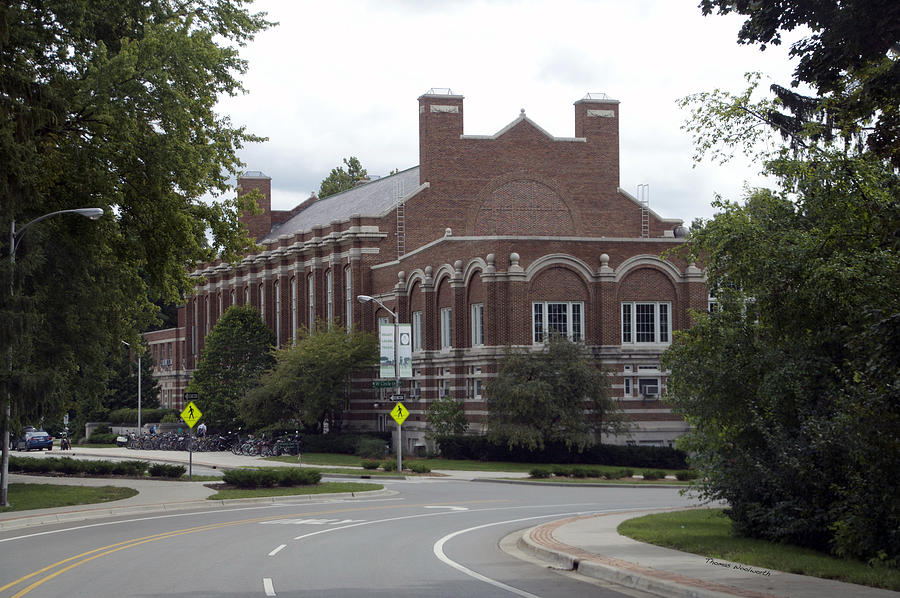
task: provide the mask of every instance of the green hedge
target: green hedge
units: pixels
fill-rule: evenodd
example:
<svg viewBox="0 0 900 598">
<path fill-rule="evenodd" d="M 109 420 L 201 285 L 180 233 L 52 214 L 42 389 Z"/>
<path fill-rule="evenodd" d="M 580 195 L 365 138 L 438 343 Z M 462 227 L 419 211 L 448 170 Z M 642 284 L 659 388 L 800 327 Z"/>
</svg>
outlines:
<svg viewBox="0 0 900 598">
<path fill-rule="evenodd" d="M 569 449 L 562 443 L 549 444 L 543 451 L 535 451 L 519 448 L 510 450 L 506 443 L 496 444 L 491 443 L 486 436 L 470 435 L 455 435 L 440 439 L 441 454 L 444 458 L 451 459 L 537 463 L 587 464 L 640 467 L 644 468 L 687 469 L 686 453 L 678 449 L 667 447 L 637 446 L 598 444 L 587 448 L 581 453 Z"/>
<path fill-rule="evenodd" d="M 165 464 L 154 463 L 150 465 L 148 471 L 151 476 L 156 477 L 161 477 L 177 479 L 182 477 L 185 473 L 186 469 L 183 465 Z"/>
<path fill-rule="evenodd" d="M 107 418 L 113 425 L 133 426 L 137 426 L 138 416 L 138 410 L 135 408 L 123 408 L 110 411 Z M 173 409 L 142 409 L 141 414 L 141 423 L 156 422 L 160 422 L 168 415 L 173 415 L 177 418 L 179 413 Z"/>
<path fill-rule="evenodd" d="M 223 479 L 225 483 L 242 488 L 249 488 L 283 486 L 293 486 L 316 485 L 321 481 L 321 473 L 314 469 L 288 468 L 260 468 L 258 469 L 234 469 L 225 472 Z"/>
<path fill-rule="evenodd" d="M 391 432 L 375 432 L 364 434 L 342 433 L 319 435 L 304 435 L 302 441 L 302 448 L 304 452 L 315 453 L 333 453 L 359 455 L 360 446 L 362 441 L 363 447 L 374 446 L 370 439 L 377 439 L 380 453 L 374 457 L 384 455 L 384 444 L 390 440 Z"/>
<path fill-rule="evenodd" d="M 10 456 L 9 467 L 10 472 L 33 473 L 60 473 L 68 475 L 81 475 L 98 476 L 115 475 L 122 476 L 143 477 L 149 465 L 147 462 L 134 460 L 126 461 L 99 461 L 77 460 L 70 457 L 35 458 Z"/>
<path fill-rule="evenodd" d="M 116 444 L 116 439 L 118 435 L 114 433 L 100 432 L 94 431 L 86 441 L 90 444 Z"/>
</svg>

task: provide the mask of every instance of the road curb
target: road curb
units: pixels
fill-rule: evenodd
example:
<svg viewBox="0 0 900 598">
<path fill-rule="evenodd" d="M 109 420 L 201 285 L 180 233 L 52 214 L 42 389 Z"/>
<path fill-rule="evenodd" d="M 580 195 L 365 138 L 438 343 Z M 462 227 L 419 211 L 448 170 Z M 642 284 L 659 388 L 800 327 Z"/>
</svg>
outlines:
<svg viewBox="0 0 900 598">
<path fill-rule="evenodd" d="M 469 481 L 478 482 L 486 482 L 537 486 L 562 487 L 613 488 L 654 488 L 677 489 L 689 488 L 685 485 L 663 484 L 617 484 L 595 483 L 578 483 L 556 482 L 536 482 L 523 479 L 483 478 L 474 478 Z"/>
<path fill-rule="evenodd" d="M 535 526 L 524 531 L 517 542 L 518 548 L 548 563 L 551 567 L 568 571 L 573 571 L 585 576 L 664 597 L 687 598 L 734 598 L 734 596 L 754 596 L 762 598 L 770 595 L 754 592 L 743 592 L 735 588 L 735 592 L 722 592 L 702 587 L 708 583 L 696 579 L 690 585 L 666 578 L 670 575 L 663 571 L 659 571 L 652 574 L 642 567 L 628 563 L 605 564 L 602 560 L 616 561 L 607 557 L 573 549 L 573 552 L 555 549 L 545 545 L 539 538 L 548 536 L 552 537 L 551 530 L 562 522 L 557 521 Z M 636 518 L 646 513 L 636 513 Z"/>
</svg>

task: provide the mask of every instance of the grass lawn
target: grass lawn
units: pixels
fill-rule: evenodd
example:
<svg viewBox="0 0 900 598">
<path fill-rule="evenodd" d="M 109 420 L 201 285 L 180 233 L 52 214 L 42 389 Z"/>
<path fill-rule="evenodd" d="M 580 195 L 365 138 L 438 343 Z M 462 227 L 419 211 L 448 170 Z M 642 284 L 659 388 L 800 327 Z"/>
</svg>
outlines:
<svg viewBox="0 0 900 598">
<path fill-rule="evenodd" d="M 134 496 L 139 493 L 135 489 L 112 486 L 93 487 L 81 486 L 71 486 L 51 484 L 31 484 L 11 483 L 8 487 L 8 502 L 13 506 L 7 507 L 0 507 L 0 512 L 17 511 L 107 502 L 119 500 Z"/>
<path fill-rule="evenodd" d="M 222 500 L 247 498 L 302 495 L 336 493 L 347 492 L 359 492 L 380 490 L 384 487 L 379 484 L 352 482 L 323 482 L 313 486 L 278 487 L 270 488 L 244 489 L 224 489 L 208 497 L 209 500 Z"/>
<path fill-rule="evenodd" d="M 649 515 L 625 521 L 618 528 L 619 533 L 637 540 L 717 559 L 769 569 L 889 589 L 896 591 L 900 590 L 900 570 L 879 566 L 868 566 L 865 562 L 840 559 L 814 550 L 749 538 L 740 538 L 731 535 L 731 522 L 720 509 L 697 509 Z"/>
</svg>

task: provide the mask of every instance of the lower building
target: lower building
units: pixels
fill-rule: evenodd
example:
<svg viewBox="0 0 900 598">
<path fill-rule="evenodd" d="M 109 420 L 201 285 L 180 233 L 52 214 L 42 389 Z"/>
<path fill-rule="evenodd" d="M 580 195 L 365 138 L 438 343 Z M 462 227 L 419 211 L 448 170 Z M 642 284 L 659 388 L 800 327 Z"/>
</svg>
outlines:
<svg viewBox="0 0 900 598">
<path fill-rule="evenodd" d="M 412 327 L 412 378 L 403 380 L 400 392 L 410 414 L 404 425 L 404 450 L 421 451 L 426 444 L 425 410 L 433 400 L 447 396 L 463 402 L 473 432 L 484 431 L 486 390 L 507 347 L 539 348 L 551 332 L 585 344 L 599 364 L 612 372 L 612 393 L 634 424 L 631 433 L 604 442 L 668 445 L 687 428 L 663 403 L 667 373 L 660 367 L 660 354 L 671 344 L 673 331 L 690 326 L 690 310 L 706 310 L 708 298 L 704 272 L 669 252 L 685 242 L 682 220 L 661 218 L 641 199 L 619 187 L 619 102 L 593 93 L 575 103 L 575 137 L 554 137 L 522 113 L 493 135 L 466 135 L 463 131 L 463 97 L 446 90 L 432 90 L 418 98 L 420 165 L 325 198 L 311 197 L 290 211 L 271 210 L 271 179 L 261 172 L 248 172 L 238 180 L 239 193 L 259 190 L 261 214 L 244 216 L 244 222 L 263 249 L 234 264 L 214 262 L 193 272 L 202 281 L 181 309 L 178 328 L 149 334 L 161 382 L 169 385 L 173 407 L 181 406 L 177 393 L 198 363 L 206 337 L 220 315 L 231 305 L 256 305 L 280 346 L 293 343 L 300 325 L 313 326 L 317 318 L 371 330 L 393 318 L 374 302 L 358 303 L 357 295 L 372 295 Z M 358 378 L 343 425 L 352 430 L 392 429 L 390 390 L 373 388 L 371 377 Z"/>
</svg>

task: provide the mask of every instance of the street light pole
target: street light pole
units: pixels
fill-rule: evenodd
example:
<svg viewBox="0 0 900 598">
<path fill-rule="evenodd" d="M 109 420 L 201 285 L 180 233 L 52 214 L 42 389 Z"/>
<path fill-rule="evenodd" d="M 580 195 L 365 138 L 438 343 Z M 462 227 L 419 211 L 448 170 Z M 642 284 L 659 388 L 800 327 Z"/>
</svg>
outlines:
<svg viewBox="0 0 900 598">
<path fill-rule="evenodd" d="M 391 315 L 394 321 L 394 356 L 395 384 L 394 393 L 399 395 L 400 389 L 399 341 L 399 315 L 387 308 L 382 302 L 375 298 L 367 295 L 358 295 L 357 298 L 361 303 L 371 302 L 375 302 Z M 397 454 L 398 468 L 398 472 L 402 472 L 402 426 L 398 423 L 397 425 L 398 431 Z"/>
<path fill-rule="evenodd" d="M 10 379 L 7 385 L 7 390 L 2 418 L 2 459 L 0 459 L 0 507 L 8 507 L 8 470 L 10 441 L 11 399 L 11 389 L 13 366 L 13 346 L 11 333 L 8 351 L 8 370 Z M 48 218 L 63 214 L 78 214 L 95 221 L 100 218 L 105 211 L 101 208 L 80 208 L 56 211 L 43 215 L 28 222 L 17 231 L 14 218 L 10 223 L 9 244 L 10 278 L 9 289 L 10 303 L 14 299 L 15 257 L 18 241 L 26 230 L 31 225 Z"/>
<path fill-rule="evenodd" d="M 137 395 L 137 435 L 140 437 L 142 433 L 141 406 L 142 393 L 141 384 L 141 357 L 140 353 L 137 353 L 138 366 Z M 131 348 L 131 345 L 125 341 L 121 341 L 122 343 Z"/>
</svg>

